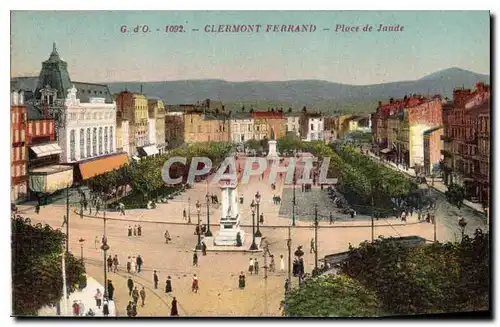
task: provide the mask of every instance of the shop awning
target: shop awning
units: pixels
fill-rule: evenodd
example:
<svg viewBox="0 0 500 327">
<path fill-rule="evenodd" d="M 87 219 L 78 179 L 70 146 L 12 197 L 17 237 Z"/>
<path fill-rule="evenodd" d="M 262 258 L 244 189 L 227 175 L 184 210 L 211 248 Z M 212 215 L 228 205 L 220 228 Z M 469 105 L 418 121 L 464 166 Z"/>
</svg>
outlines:
<svg viewBox="0 0 500 327">
<path fill-rule="evenodd" d="M 121 154 L 117 154 L 105 157 L 98 158 L 79 164 L 79 168 L 82 179 L 85 180 L 111 171 L 115 169 L 118 169 L 129 162 L 127 154 L 123 153 Z"/>
<path fill-rule="evenodd" d="M 50 143 L 48 144 L 38 145 L 34 146 L 30 146 L 31 149 L 35 154 L 38 158 L 47 156 L 55 154 L 59 154 L 63 152 L 60 146 L 56 143 Z"/>
<path fill-rule="evenodd" d="M 390 148 L 386 148 L 382 150 L 379 152 L 386 154 L 392 151 Z"/>
<path fill-rule="evenodd" d="M 155 155 L 159 153 L 158 148 L 155 146 L 157 145 L 148 145 L 139 148 L 141 153 L 141 155 L 146 156 L 150 156 Z"/>
</svg>

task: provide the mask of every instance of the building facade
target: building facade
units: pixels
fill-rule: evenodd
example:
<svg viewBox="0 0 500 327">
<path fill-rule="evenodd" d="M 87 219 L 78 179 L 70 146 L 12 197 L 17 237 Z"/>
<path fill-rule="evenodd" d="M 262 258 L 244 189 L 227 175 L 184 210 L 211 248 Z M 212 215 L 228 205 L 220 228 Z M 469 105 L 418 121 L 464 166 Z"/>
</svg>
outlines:
<svg viewBox="0 0 500 327">
<path fill-rule="evenodd" d="M 439 126 L 426 131 L 425 131 L 423 136 L 424 138 L 424 172 L 426 176 L 435 175 L 435 168 L 439 167 L 439 163 L 442 158 L 441 151 L 443 148 L 441 138 L 443 134 L 443 126 Z"/>
<path fill-rule="evenodd" d="M 115 96 L 117 112 L 120 112 L 123 118 L 129 121 L 129 144 L 130 154 L 134 156 L 138 154 L 139 148 L 147 146 L 149 142 L 148 131 L 148 120 L 149 116 L 148 105 L 148 100 L 144 94 L 134 93 L 124 91 Z"/>
<path fill-rule="evenodd" d="M 158 149 L 159 154 L 164 154 L 166 146 L 165 142 L 166 138 L 165 133 L 165 106 L 163 100 L 159 99 L 154 99 L 150 98 L 148 101 L 148 105 L 149 115 L 150 119 L 155 117 L 155 131 L 156 129 L 155 136 L 155 142 Z"/>
<path fill-rule="evenodd" d="M 314 113 L 304 112 L 300 119 L 301 126 L 300 133 L 304 141 L 324 140 L 324 126 L 323 115 L 320 113 Z"/>
<path fill-rule="evenodd" d="M 230 118 L 231 139 L 232 142 L 237 144 L 239 143 L 243 143 L 249 140 L 254 138 L 254 121 L 251 114 L 246 112 L 239 112 L 231 114 L 231 120 Z"/>
<path fill-rule="evenodd" d="M 168 107 L 165 118 L 165 133 L 166 145 L 168 149 L 172 149 L 178 147 L 184 143 L 185 128 L 184 113 L 184 109 Z"/>
<path fill-rule="evenodd" d="M 284 115 L 282 110 L 278 111 L 252 111 L 252 117 L 254 121 L 254 137 L 256 140 L 271 139 L 272 133 L 274 131 L 274 137 L 276 140 L 286 135 L 286 119 Z"/>
<path fill-rule="evenodd" d="M 121 113 L 119 112 L 117 113 L 116 134 L 116 148 L 117 152 L 124 152 L 128 154 L 126 155 L 130 155 L 129 138 L 129 124 L 128 120 L 122 118 Z"/>
<path fill-rule="evenodd" d="M 465 89 L 454 90 L 453 102 L 443 111 L 444 129 L 443 139 L 444 143 L 443 153 L 445 168 L 445 180 L 446 184 L 455 183 L 465 186 L 466 191 L 466 197 L 473 202 L 482 202 L 486 207 L 490 200 L 490 114 L 491 110 L 490 93 L 490 86 L 477 82 L 475 90 Z"/>
<path fill-rule="evenodd" d="M 297 112 L 287 112 L 289 113 L 285 113 L 286 121 L 286 133 L 292 133 L 298 137 L 300 138 L 300 118 L 301 114 Z"/>
<path fill-rule="evenodd" d="M 11 95 L 11 156 L 11 201 L 15 202 L 26 200 L 28 191 L 27 172 L 26 139 L 26 126 L 27 120 L 26 107 L 24 101 L 24 92 L 16 90 L 12 90 Z"/>
</svg>

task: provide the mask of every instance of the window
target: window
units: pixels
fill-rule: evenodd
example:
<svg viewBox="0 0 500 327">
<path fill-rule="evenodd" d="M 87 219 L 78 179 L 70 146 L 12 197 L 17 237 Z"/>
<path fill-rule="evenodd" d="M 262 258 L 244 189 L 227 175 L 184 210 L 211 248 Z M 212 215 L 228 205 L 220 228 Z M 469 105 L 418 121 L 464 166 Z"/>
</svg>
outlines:
<svg viewBox="0 0 500 327">
<path fill-rule="evenodd" d="M 99 127 L 99 154 L 102 154 L 103 152 L 103 146 L 102 148 L 103 140 L 103 131 L 102 127 Z"/>
<path fill-rule="evenodd" d="M 87 128 L 86 133 L 86 150 L 87 156 L 91 157 L 91 132 L 90 128 Z"/>
<path fill-rule="evenodd" d="M 108 152 L 108 127 L 105 127 L 104 130 L 104 146 L 105 152 Z"/>
<path fill-rule="evenodd" d="M 40 121 L 36 121 L 35 124 L 35 135 L 40 135 Z"/>
<path fill-rule="evenodd" d="M 97 128 L 95 127 L 93 128 L 92 143 L 92 148 L 93 156 L 96 156 L 97 154 Z"/>
<path fill-rule="evenodd" d="M 76 157 L 76 154 L 75 133 L 76 135 L 75 130 L 71 130 L 70 133 L 70 159 L 71 161 L 75 161 L 76 160 L 75 155 Z"/>
<path fill-rule="evenodd" d="M 314 125 L 312 124 L 310 124 L 310 127 L 311 131 L 314 131 Z"/>
<path fill-rule="evenodd" d="M 110 127 L 110 133 L 109 138 L 110 136 L 110 143 L 109 141 L 110 146 L 109 149 L 110 147 L 109 151 L 110 153 L 113 152 L 113 142 L 114 138 L 113 133 L 113 127 Z"/>
<path fill-rule="evenodd" d="M 80 158 L 85 158 L 85 135 L 84 129 L 80 129 L 80 136 L 79 134 L 80 140 Z"/>
</svg>

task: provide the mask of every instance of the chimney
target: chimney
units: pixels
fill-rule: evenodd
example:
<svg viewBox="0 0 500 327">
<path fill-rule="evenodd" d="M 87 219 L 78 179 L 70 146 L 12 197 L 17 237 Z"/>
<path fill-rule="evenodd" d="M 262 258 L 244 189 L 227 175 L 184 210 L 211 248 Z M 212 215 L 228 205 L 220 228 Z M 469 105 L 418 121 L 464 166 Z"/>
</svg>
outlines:
<svg viewBox="0 0 500 327">
<path fill-rule="evenodd" d="M 143 84 L 141 84 L 140 87 L 140 92 L 142 95 L 143 91 Z"/>
</svg>

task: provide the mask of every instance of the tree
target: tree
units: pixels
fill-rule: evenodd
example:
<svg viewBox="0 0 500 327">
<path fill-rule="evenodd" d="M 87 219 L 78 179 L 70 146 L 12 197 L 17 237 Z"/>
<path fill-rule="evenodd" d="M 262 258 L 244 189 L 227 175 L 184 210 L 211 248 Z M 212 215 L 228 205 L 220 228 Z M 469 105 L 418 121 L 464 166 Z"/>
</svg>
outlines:
<svg viewBox="0 0 500 327">
<path fill-rule="evenodd" d="M 463 186 L 453 183 L 448 186 L 447 192 L 446 190 L 445 195 L 449 203 L 455 206 L 460 210 L 463 204 L 463 201 L 465 197 L 465 189 Z"/>
<path fill-rule="evenodd" d="M 299 288 L 291 290 L 285 297 L 285 315 L 293 317 L 370 317 L 381 315 L 379 301 L 373 292 L 368 290 L 358 282 L 345 275 L 328 275 L 306 280 Z"/>
<path fill-rule="evenodd" d="M 12 234 L 12 278 L 13 300 L 13 315 L 35 315 L 44 305 L 55 305 L 61 299 L 63 292 L 62 269 L 62 257 L 64 249 L 65 235 L 59 230 L 54 230 L 48 225 L 43 226 L 39 224 L 33 226 L 28 219 L 19 218 L 11 220 Z M 67 285 L 70 292 L 74 291 L 85 270 L 83 263 L 70 253 L 65 257 Z"/>
</svg>

